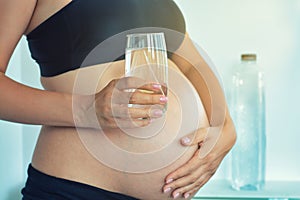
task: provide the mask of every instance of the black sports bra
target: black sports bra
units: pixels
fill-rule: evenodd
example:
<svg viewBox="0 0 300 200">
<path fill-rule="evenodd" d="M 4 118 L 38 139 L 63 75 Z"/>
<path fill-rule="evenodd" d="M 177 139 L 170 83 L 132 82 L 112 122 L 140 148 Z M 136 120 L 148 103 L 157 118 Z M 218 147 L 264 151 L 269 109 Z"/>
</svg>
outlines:
<svg viewBox="0 0 300 200">
<path fill-rule="evenodd" d="M 98 45 L 110 37 L 128 30 L 145 27 L 157 27 L 146 31 L 163 31 L 165 34 L 167 45 L 172 38 L 164 29 L 168 29 L 185 34 L 185 23 L 182 14 L 176 4 L 171 0 L 74 0 L 43 22 L 27 35 L 27 39 L 32 58 L 36 60 L 40 67 L 41 75 L 45 77 L 55 76 L 82 67 L 82 64 L 88 54 Z M 99 59 L 93 64 L 109 62 L 124 59 L 124 53 L 114 58 L 103 55 L 98 55 Z M 111 47 L 118 52 L 125 52 L 126 34 L 118 44 Z M 183 41 L 174 42 L 178 46 Z"/>
</svg>

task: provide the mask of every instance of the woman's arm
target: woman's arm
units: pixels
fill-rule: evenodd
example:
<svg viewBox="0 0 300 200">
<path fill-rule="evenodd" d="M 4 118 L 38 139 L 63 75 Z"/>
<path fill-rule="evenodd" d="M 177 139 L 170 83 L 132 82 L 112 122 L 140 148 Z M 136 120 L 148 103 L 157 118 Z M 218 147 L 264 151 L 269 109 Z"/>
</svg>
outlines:
<svg viewBox="0 0 300 200">
<path fill-rule="evenodd" d="M 0 72 L 0 92 L 1 90 L 0 99 L 0 119 L 16 122 L 32 124 L 48 125 L 57 126 L 74 126 L 72 111 L 72 95 L 60 93 L 45 91 L 28 87 L 14 81 L 4 75 L 4 72 Z"/>
<path fill-rule="evenodd" d="M 203 104 L 210 123 L 210 127 L 205 127 L 198 130 L 194 133 L 182 138 L 181 144 L 186 145 L 192 145 L 199 144 L 199 148 L 189 162 L 188 162 L 167 176 L 165 186 L 163 187 L 163 191 L 169 191 L 168 187 L 172 189 L 172 196 L 177 197 L 181 196 L 186 197 L 193 195 L 210 179 L 217 169 L 223 159 L 235 143 L 236 137 L 235 129 L 228 110 L 222 88 L 217 78 L 212 70 L 204 59 L 199 53 L 190 38 L 186 35 L 185 39 L 180 48 L 175 52 L 171 58 L 190 81 L 193 84 L 199 95 Z M 213 138 L 216 143 L 213 148 L 206 156 L 202 157 L 200 151 L 202 146 L 204 145 L 207 134 L 212 134 L 219 136 Z"/>
<path fill-rule="evenodd" d="M 72 96 L 67 94 L 45 91 L 28 87 L 14 81 L 5 75 L 8 63 L 13 52 L 16 46 L 26 29 L 30 21 L 34 11 L 36 3 L 36 0 L 0 0 L 0 119 L 23 123 L 64 126 L 74 126 L 72 112 Z"/>
<path fill-rule="evenodd" d="M 8 63 L 13 52 L 17 44 L 27 28 L 34 12 L 36 0 L 0 0 L 0 119 L 16 122 L 34 124 L 57 126 L 69 126 L 74 127 L 76 122 L 76 126 L 91 128 L 100 128 L 99 124 L 104 126 L 101 128 L 115 128 L 117 125 L 114 120 L 114 116 L 112 110 L 112 92 L 117 91 L 115 98 L 124 99 L 128 94 L 123 91 L 128 87 L 134 88 L 141 83 L 133 78 L 129 78 L 111 81 L 103 90 L 94 95 L 78 95 L 40 90 L 23 85 L 14 81 L 5 75 Z M 141 126 L 145 126 L 150 123 L 150 118 L 153 113 L 150 109 L 146 109 L 130 108 L 125 110 L 124 106 L 117 104 L 119 107 L 114 109 L 121 111 L 118 108 L 123 108 L 118 117 L 124 119 L 123 127 Z M 148 94 L 136 92 L 129 97 L 130 103 L 143 104 L 164 104 L 165 100 L 159 92 L 156 84 L 149 86 L 145 86 L 146 88 L 154 91 L 154 94 Z M 143 117 L 147 120 L 138 120 Z M 134 123 L 130 120 L 128 118 L 132 119 Z M 94 117 L 96 113 L 97 118 Z"/>
</svg>

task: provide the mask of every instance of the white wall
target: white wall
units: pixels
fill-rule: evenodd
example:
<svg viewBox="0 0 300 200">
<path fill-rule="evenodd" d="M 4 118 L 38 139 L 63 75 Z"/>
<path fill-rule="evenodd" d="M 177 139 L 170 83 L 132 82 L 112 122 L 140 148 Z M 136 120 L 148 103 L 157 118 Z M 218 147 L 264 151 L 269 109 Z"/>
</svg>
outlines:
<svg viewBox="0 0 300 200">
<path fill-rule="evenodd" d="M 300 36 L 300 0 L 175 0 L 183 11 L 186 18 L 188 31 L 195 42 L 205 49 L 217 67 L 224 80 L 226 85 L 226 81 L 230 75 L 230 70 L 239 60 L 240 54 L 246 52 L 254 52 L 258 54 L 258 62 L 264 68 L 266 76 L 267 136 L 267 156 L 266 175 L 268 180 L 300 180 L 300 160 L 299 151 L 300 129 L 298 123 L 300 116 Z M 227 160 L 214 178 L 223 178 L 228 176 L 229 162 Z"/>
</svg>

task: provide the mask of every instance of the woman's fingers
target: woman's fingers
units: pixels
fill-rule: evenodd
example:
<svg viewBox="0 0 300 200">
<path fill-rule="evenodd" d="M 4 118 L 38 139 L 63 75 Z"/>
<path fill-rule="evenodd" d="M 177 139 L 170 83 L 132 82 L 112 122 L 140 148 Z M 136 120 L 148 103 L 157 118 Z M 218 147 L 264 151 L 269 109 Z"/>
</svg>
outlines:
<svg viewBox="0 0 300 200">
<path fill-rule="evenodd" d="M 166 177 L 165 182 L 167 185 L 175 180 L 188 175 L 192 173 L 199 168 L 202 164 L 203 163 L 199 162 L 199 158 L 198 153 L 199 155 L 199 150 L 197 150 L 194 154 L 192 158 L 186 163 L 174 171 L 172 172 Z"/>
<path fill-rule="evenodd" d="M 224 127 L 223 126 L 222 133 L 218 141 L 212 150 L 205 157 L 200 157 L 199 148 L 194 155 L 188 162 L 171 173 L 166 177 L 166 184 L 162 187 L 166 192 L 170 192 L 171 196 L 176 197 L 181 197 L 188 198 L 194 195 L 214 174 L 218 168 L 221 162 L 233 145 L 235 141 L 236 137 L 235 131 L 231 121 L 231 124 L 229 119 Z M 202 138 L 206 138 L 205 131 L 201 129 L 198 133 L 198 137 L 195 135 L 196 140 L 200 141 L 199 147 L 202 148 L 200 143 L 205 142 Z M 219 131 L 219 127 L 208 128 L 208 132 L 212 130 L 213 133 Z M 193 136 L 189 135 L 189 137 L 195 137 Z"/>
<path fill-rule="evenodd" d="M 210 172 L 203 173 L 205 168 L 199 168 L 199 169 L 194 172 L 194 173 L 189 175 L 185 177 L 183 177 L 173 182 L 175 183 L 171 184 L 165 188 L 164 192 L 170 192 L 171 190 L 171 195 L 173 198 L 182 197 L 187 198 L 191 196 L 193 192 L 191 192 L 195 189 L 199 190 L 209 179 L 212 175 Z M 172 189 L 167 189 L 170 188 Z"/>
<path fill-rule="evenodd" d="M 207 175 L 209 176 L 205 176 L 203 180 L 200 180 L 202 181 L 198 183 L 200 184 L 195 184 L 191 185 L 186 188 L 187 190 L 182 193 L 184 197 L 188 196 L 192 196 L 200 190 L 200 188 L 208 182 L 211 177 L 211 175 Z"/>
<path fill-rule="evenodd" d="M 197 129 L 194 133 L 189 134 L 182 138 L 181 139 L 181 144 L 185 146 L 189 146 L 198 144 L 204 141 L 207 135 L 209 128 L 199 128 L 201 129 Z"/>
<path fill-rule="evenodd" d="M 159 94 L 154 94 L 143 92 L 137 91 L 133 93 L 130 98 L 129 103 L 134 104 L 147 105 L 151 105 L 158 104 L 162 105 L 167 103 L 168 99 L 166 96 Z"/>
<path fill-rule="evenodd" d="M 182 187 L 178 188 L 173 191 L 172 191 L 171 195 L 173 198 L 182 197 L 187 198 L 191 196 L 192 194 L 191 190 L 192 192 L 195 189 L 199 189 L 200 187 L 198 180 L 197 182 L 192 182 L 194 183 L 187 184 Z"/>
<path fill-rule="evenodd" d="M 152 106 L 134 107 L 129 107 L 126 105 L 117 105 L 113 107 L 112 117 L 124 118 L 125 119 L 131 120 L 138 119 L 153 118 L 157 118 L 162 116 L 163 114 L 163 107 L 161 106 Z"/>
<path fill-rule="evenodd" d="M 185 177 L 179 179 L 174 182 L 174 183 L 164 186 L 163 191 L 165 193 L 171 192 L 170 195 L 174 198 L 180 197 L 181 196 L 186 192 L 192 190 L 195 186 L 195 182 L 194 178 L 190 176 L 189 178 Z"/>
<path fill-rule="evenodd" d="M 221 157 L 212 153 L 206 157 L 202 159 L 199 158 L 199 148 L 194 154 L 192 158 L 185 164 L 177 169 L 166 177 L 165 185 L 163 187 L 163 192 L 168 192 L 172 191 L 172 196 L 175 197 L 182 195 L 187 198 L 193 193 L 189 192 L 192 191 L 194 187 L 200 188 L 204 183 L 206 179 L 208 180 L 214 173 L 216 171 L 220 158 Z M 188 192 L 190 194 L 184 194 Z"/>
<path fill-rule="evenodd" d="M 166 89 L 165 88 L 165 87 L 158 83 L 156 83 L 148 82 L 142 79 L 135 77 L 126 77 L 119 79 L 115 79 L 110 82 L 110 85 L 115 88 L 122 91 L 127 90 L 134 89 L 138 89 L 150 91 L 154 93 L 161 93 L 165 94 Z"/>
<path fill-rule="evenodd" d="M 203 160 L 198 158 L 198 164 L 200 164 L 197 169 L 193 171 L 189 174 L 187 174 L 184 176 L 171 182 L 171 183 L 164 186 L 164 189 L 167 190 L 167 188 L 172 188 L 167 191 L 172 191 L 171 194 L 174 198 L 175 197 L 181 196 L 187 198 L 202 187 L 214 174 L 216 171 L 224 155 L 219 155 L 219 156 L 212 154 L 207 157 L 206 156 Z"/>
<path fill-rule="evenodd" d="M 162 105 L 167 103 L 168 99 L 165 95 L 164 95 L 143 90 L 136 90 L 132 92 L 130 91 L 122 91 L 116 90 L 112 95 L 112 101 L 113 103 L 126 104 L 130 104 L 149 105 L 156 105 L 154 104 Z"/>
<path fill-rule="evenodd" d="M 146 126 L 150 123 L 152 118 L 157 118 L 163 116 L 163 108 L 164 104 L 166 104 L 168 100 L 163 91 L 164 87 L 156 83 L 146 83 L 142 80 L 138 78 L 132 77 L 124 77 L 126 78 L 112 80 L 103 90 L 96 94 L 95 99 L 95 108 L 97 117 L 101 127 L 114 128 L 130 128 Z M 131 106 L 127 105 L 129 104 L 134 104 Z"/>
<path fill-rule="evenodd" d="M 159 105 L 163 105 L 167 103 L 168 99 L 166 96 L 166 93 L 162 93 L 159 89 L 153 89 L 153 85 L 143 85 L 143 87 L 137 88 L 127 88 L 121 87 L 121 89 L 117 88 L 114 84 L 111 84 L 111 86 L 116 87 L 111 89 L 111 93 L 110 98 L 111 98 L 111 102 L 115 104 L 130 104 L 149 105 L 153 105 L 157 104 Z M 155 84 L 153 84 L 157 86 L 159 85 Z"/>
</svg>

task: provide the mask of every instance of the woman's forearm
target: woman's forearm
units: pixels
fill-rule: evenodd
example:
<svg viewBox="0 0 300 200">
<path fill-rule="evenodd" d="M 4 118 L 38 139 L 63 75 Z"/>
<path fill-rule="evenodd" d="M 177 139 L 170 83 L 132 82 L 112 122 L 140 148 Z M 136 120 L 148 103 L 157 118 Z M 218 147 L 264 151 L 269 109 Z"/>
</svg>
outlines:
<svg viewBox="0 0 300 200">
<path fill-rule="evenodd" d="M 53 92 L 41 90 L 29 87 L 16 82 L 5 75 L 4 73 L 0 72 L 0 119 L 15 122 L 30 124 L 42 125 L 61 126 L 74 126 L 73 114 L 72 109 L 72 95 L 63 93 Z"/>
</svg>

